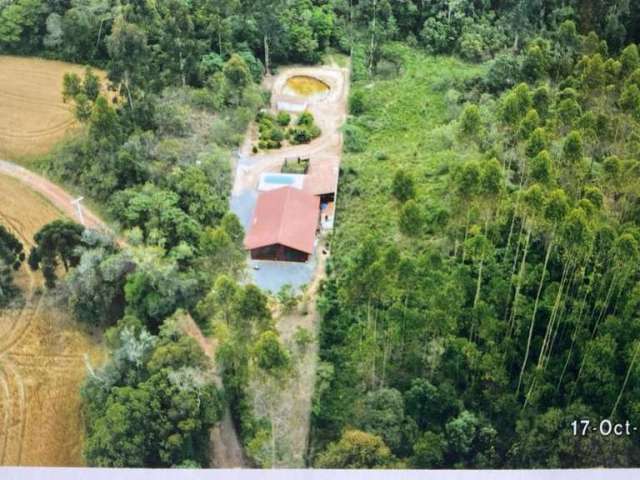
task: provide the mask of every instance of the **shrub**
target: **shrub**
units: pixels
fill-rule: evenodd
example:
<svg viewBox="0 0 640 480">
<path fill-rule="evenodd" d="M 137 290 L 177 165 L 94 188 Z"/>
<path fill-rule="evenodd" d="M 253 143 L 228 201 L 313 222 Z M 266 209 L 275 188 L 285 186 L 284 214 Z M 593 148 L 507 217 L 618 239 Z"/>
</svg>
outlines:
<svg viewBox="0 0 640 480">
<path fill-rule="evenodd" d="M 189 132 L 190 128 L 189 123 L 189 113 L 188 109 L 181 105 L 171 102 L 160 102 L 156 107 L 154 117 L 158 130 L 159 135 L 168 136 L 186 136 Z"/>
<path fill-rule="evenodd" d="M 352 123 L 348 123 L 343 126 L 344 142 L 344 151 L 351 153 L 356 153 L 363 152 L 366 148 L 368 141 L 365 131 L 360 127 Z"/>
<path fill-rule="evenodd" d="M 296 330 L 293 337 L 297 348 L 302 353 L 306 352 L 307 348 L 313 341 L 313 336 L 311 332 L 307 329 L 300 326 L 297 326 Z"/>
<path fill-rule="evenodd" d="M 293 288 L 290 284 L 284 284 L 281 288 L 277 294 L 278 301 L 281 306 L 282 310 L 286 313 L 290 313 L 295 307 L 298 303 L 300 299 Z"/>
<path fill-rule="evenodd" d="M 422 230 L 424 221 L 423 219 L 423 215 L 416 201 L 411 199 L 405 203 L 400 212 L 400 215 L 398 221 L 400 231 L 407 236 L 414 237 L 418 235 Z"/>
<path fill-rule="evenodd" d="M 398 200 L 403 203 L 412 198 L 415 197 L 415 183 L 412 176 L 403 170 L 401 169 L 395 172 L 392 184 L 392 195 Z"/>
<path fill-rule="evenodd" d="M 429 17 L 425 22 L 420 33 L 420 37 L 428 53 L 441 53 L 450 52 L 452 49 L 454 40 L 458 35 L 457 29 L 452 25 L 447 23 L 446 19 L 442 20 L 435 17 Z"/>
<path fill-rule="evenodd" d="M 294 127 L 289 130 L 291 143 L 296 144 L 300 144 L 309 143 L 312 139 L 311 133 L 308 128 L 300 127 Z"/>
<path fill-rule="evenodd" d="M 284 133 L 282 129 L 280 128 L 274 127 L 270 132 L 270 139 L 273 141 L 278 142 L 282 142 L 284 139 Z"/>
<path fill-rule="evenodd" d="M 521 69 L 521 59 L 509 53 L 504 53 L 496 56 L 496 58 L 490 63 L 488 71 L 484 79 L 485 86 L 490 92 L 497 93 L 514 86 L 522 80 Z"/>
<path fill-rule="evenodd" d="M 315 468 L 381 468 L 393 466 L 397 461 L 384 441 L 378 436 L 356 430 L 346 430 L 343 434 L 339 441 L 329 444 L 325 450 L 318 455 L 315 464 Z"/>
<path fill-rule="evenodd" d="M 367 107 L 364 92 L 361 90 L 355 90 L 349 98 L 349 112 L 353 115 L 360 115 L 366 112 Z"/>
<path fill-rule="evenodd" d="M 212 121 L 209 133 L 209 137 L 211 141 L 221 146 L 235 146 L 241 143 L 244 136 L 243 132 L 239 131 L 237 127 L 231 122 L 229 117 L 217 117 Z"/>
<path fill-rule="evenodd" d="M 310 126 L 314 124 L 314 119 L 313 115 L 309 112 L 306 111 L 301 114 L 299 118 L 298 117 L 297 125 L 302 126 Z"/>
<path fill-rule="evenodd" d="M 460 119 L 460 129 L 462 134 L 467 137 L 474 137 L 479 134 L 482 127 L 482 121 L 480 111 L 477 105 L 470 104 L 465 107 Z"/>
<path fill-rule="evenodd" d="M 507 39 L 503 30 L 495 25 L 495 19 L 490 16 L 484 16 L 479 19 L 472 19 L 468 17 L 464 23 L 461 34 L 458 41 L 458 48 L 462 57 L 467 60 L 476 61 L 482 61 L 491 57 L 494 52 L 507 46 Z"/>
<path fill-rule="evenodd" d="M 276 117 L 276 123 L 282 127 L 286 127 L 290 124 L 291 120 L 291 117 L 289 113 L 284 111 L 279 111 Z"/>
<path fill-rule="evenodd" d="M 321 132 L 320 128 L 316 125 L 315 124 L 310 126 L 309 127 L 308 129 L 312 139 L 314 139 L 320 136 Z"/>
<path fill-rule="evenodd" d="M 194 107 L 202 109 L 212 111 L 217 111 L 220 107 L 220 103 L 216 97 L 214 93 L 207 89 L 196 89 L 191 92 L 191 103 Z"/>
<path fill-rule="evenodd" d="M 255 119 L 259 124 L 260 125 L 264 124 L 267 125 L 272 125 L 275 121 L 276 120 L 274 116 L 270 113 L 266 111 L 262 110 L 256 114 L 256 118 Z"/>
</svg>

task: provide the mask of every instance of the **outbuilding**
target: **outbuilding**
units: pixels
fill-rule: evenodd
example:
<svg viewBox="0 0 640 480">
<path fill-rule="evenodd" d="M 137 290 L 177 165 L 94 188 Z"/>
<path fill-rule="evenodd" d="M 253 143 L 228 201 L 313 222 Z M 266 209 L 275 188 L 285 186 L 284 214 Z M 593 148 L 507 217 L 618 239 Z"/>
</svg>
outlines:
<svg viewBox="0 0 640 480">
<path fill-rule="evenodd" d="M 302 190 L 288 186 L 259 193 L 255 209 L 244 242 L 245 248 L 250 251 L 252 259 L 302 262 L 306 262 L 314 250 L 315 241 L 319 222 L 320 198 Z"/>
</svg>

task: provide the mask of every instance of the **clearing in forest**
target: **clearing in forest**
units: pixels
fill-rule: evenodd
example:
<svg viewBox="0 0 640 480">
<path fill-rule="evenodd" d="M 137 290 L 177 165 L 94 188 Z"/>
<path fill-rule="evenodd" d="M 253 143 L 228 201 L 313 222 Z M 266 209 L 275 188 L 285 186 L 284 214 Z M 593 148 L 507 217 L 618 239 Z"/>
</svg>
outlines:
<svg viewBox="0 0 640 480">
<path fill-rule="evenodd" d="M 0 156 L 8 159 L 27 158 L 45 153 L 71 129 L 76 125 L 71 103 L 64 103 L 62 96 L 63 77 L 65 73 L 76 73 L 82 77 L 85 67 L 62 62 L 39 59 L 8 56 L 0 56 Z M 96 70 L 96 74 L 104 80 L 106 74 Z"/>
<path fill-rule="evenodd" d="M 272 436 L 270 453 L 258 452 L 261 457 L 256 459 L 264 466 L 301 468 L 305 466 L 309 437 L 311 413 L 318 358 L 318 333 L 320 318 L 315 306 L 320 285 L 325 276 L 325 265 L 328 253 L 327 239 L 321 236 L 311 259 L 305 263 L 290 262 L 250 261 L 251 266 L 259 265 L 260 270 L 250 269 L 257 286 L 276 293 L 280 286 L 287 283 L 295 287 L 306 286 L 299 305 L 290 312 L 275 311 L 276 325 L 282 339 L 294 356 L 291 376 L 286 382 L 276 384 L 263 378 L 252 378 L 250 387 L 255 415 L 269 422 Z M 250 129 L 245 142 L 240 151 L 230 206 L 246 228 L 253 211 L 258 192 L 260 176 L 265 173 L 279 173 L 286 158 L 310 158 L 310 170 L 305 180 L 315 188 L 319 182 L 328 181 L 335 192 L 342 152 L 343 138 L 341 128 L 347 117 L 350 71 L 348 63 L 344 68 L 334 64 L 322 66 L 281 68 L 276 76 L 267 78 L 263 85 L 271 90 L 272 110 L 295 111 L 294 106 L 302 104 L 313 116 L 322 133 L 319 137 L 306 144 L 286 146 L 280 149 L 256 153 L 251 152 L 257 136 L 255 129 Z M 309 342 L 303 347 L 297 345 L 296 336 L 306 330 Z"/>
<path fill-rule="evenodd" d="M 51 306 L 51 300 L 42 294 L 42 281 L 40 273 L 32 273 L 25 263 L 15 278 L 23 293 L 23 306 L 0 311 L 0 465 L 78 466 L 83 464 L 82 454 L 83 426 L 80 410 L 80 386 L 86 374 L 85 357 L 95 365 L 102 360 L 104 353 L 99 340 L 86 333 L 65 312 Z M 17 180 L 0 174 L 0 222 L 12 231 L 29 250 L 34 233 L 46 223 L 65 216 L 42 197 Z"/>
</svg>

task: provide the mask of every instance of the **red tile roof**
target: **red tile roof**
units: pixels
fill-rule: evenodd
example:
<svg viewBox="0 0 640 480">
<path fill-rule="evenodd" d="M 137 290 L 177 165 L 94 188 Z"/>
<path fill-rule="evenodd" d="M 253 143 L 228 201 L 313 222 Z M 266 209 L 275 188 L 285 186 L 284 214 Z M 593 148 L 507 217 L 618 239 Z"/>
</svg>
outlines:
<svg viewBox="0 0 640 480">
<path fill-rule="evenodd" d="M 313 250 L 319 215 L 319 198 L 306 192 L 290 187 L 284 187 L 273 190 L 259 193 L 252 220 L 244 240 L 244 247 L 250 250 L 275 244 L 280 244 L 296 250 L 311 254 Z"/>
<path fill-rule="evenodd" d="M 339 174 L 339 165 L 334 162 L 323 161 L 312 161 L 309 170 L 304 180 L 304 190 L 315 195 L 318 195 L 330 193 L 335 193 L 337 189 L 338 178 Z"/>
</svg>

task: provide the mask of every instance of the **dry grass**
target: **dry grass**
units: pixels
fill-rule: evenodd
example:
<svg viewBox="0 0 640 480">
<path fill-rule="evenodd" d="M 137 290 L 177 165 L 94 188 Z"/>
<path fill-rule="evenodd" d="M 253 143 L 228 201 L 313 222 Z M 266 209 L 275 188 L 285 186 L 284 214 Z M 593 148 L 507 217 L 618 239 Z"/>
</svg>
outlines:
<svg viewBox="0 0 640 480">
<path fill-rule="evenodd" d="M 27 158 L 44 154 L 69 131 L 76 126 L 72 111 L 72 105 L 63 103 L 62 92 L 63 75 L 68 72 L 74 72 L 82 76 L 84 72 L 84 67 L 62 62 L 31 58 L 0 56 L 0 157 L 11 159 Z M 99 76 L 105 77 L 104 72 L 96 71 Z"/>
<path fill-rule="evenodd" d="M 30 189 L 18 180 L 4 175 L 0 175 L 0 222 L 13 231 L 27 246 L 32 242 L 33 236 L 41 226 L 64 216 L 58 209 L 37 193 Z"/>
<path fill-rule="evenodd" d="M 55 308 L 39 291 L 42 285 L 41 274 L 31 272 L 24 265 L 16 277 L 24 293 L 24 306 L 0 311 L 0 465 L 29 465 L 74 466 L 83 464 L 82 455 L 83 426 L 80 411 L 79 387 L 85 376 L 85 354 L 93 364 L 100 362 L 105 354 L 99 340 L 84 332 L 65 312 Z M 27 247 L 31 244 L 33 235 L 41 226 L 63 215 L 43 198 L 12 178 L 0 176 L 0 222 L 12 230 Z"/>
</svg>

